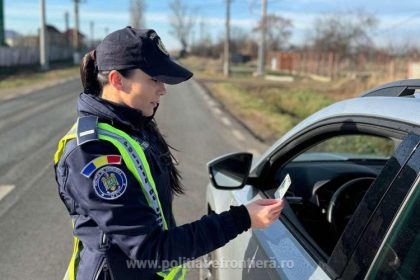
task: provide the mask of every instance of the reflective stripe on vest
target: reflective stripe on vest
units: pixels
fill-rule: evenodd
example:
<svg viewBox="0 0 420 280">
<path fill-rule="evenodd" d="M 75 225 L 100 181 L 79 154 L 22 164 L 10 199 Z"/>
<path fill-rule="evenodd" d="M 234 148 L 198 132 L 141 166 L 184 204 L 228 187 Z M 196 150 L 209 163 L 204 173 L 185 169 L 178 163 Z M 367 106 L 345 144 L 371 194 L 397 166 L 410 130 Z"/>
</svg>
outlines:
<svg viewBox="0 0 420 280">
<path fill-rule="evenodd" d="M 150 168 L 145 155 L 140 145 L 134 139 L 124 132 L 115 128 L 108 124 L 104 123 L 98 123 L 98 139 L 110 142 L 118 149 L 127 167 L 132 173 L 138 182 L 147 201 L 149 206 L 153 208 L 158 217 L 157 221 L 164 231 L 168 229 L 168 227 L 162 209 L 156 188 L 154 180 L 151 174 Z M 74 247 L 73 254 L 66 273 L 63 280 L 76 280 L 76 275 L 81 243 L 75 235 L 74 240 Z M 55 165 L 59 162 L 68 141 L 77 137 L 76 132 L 77 130 L 76 123 L 67 134 L 59 141 L 58 148 L 54 156 Z M 166 280 L 180 280 L 185 278 L 186 268 L 182 266 L 174 267 L 167 271 L 156 273 Z"/>
<path fill-rule="evenodd" d="M 54 164 L 58 164 L 66 145 L 68 141 L 77 137 L 76 134 L 76 125 L 75 123 L 62 139 L 60 139 L 56 153 L 54 155 Z"/>
<path fill-rule="evenodd" d="M 162 209 L 156 188 L 154 180 L 151 174 L 149 165 L 142 149 L 138 142 L 122 131 L 114 128 L 108 124 L 102 123 L 98 123 L 98 135 L 99 139 L 109 141 L 115 146 L 116 146 L 122 156 L 124 161 L 128 168 L 136 178 L 140 185 L 150 207 L 152 207 L 158 216 L 158 222 L 162 229 L 167 230 L 168 228 L 166 221 L 163 214 Z"/>
</svg>

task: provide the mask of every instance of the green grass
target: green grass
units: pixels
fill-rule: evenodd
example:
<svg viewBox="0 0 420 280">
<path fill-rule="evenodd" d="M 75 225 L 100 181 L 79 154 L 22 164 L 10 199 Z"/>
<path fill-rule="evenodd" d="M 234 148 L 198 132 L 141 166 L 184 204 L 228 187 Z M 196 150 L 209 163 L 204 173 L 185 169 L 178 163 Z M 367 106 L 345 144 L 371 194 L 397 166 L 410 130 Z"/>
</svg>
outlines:
<svg viewBox="0 0 420 280">
<path fill-rule="evenodd" d="M 227 108 L 240 119 L 246 123 L 247 125 L 264 139 L 273 139 L 284 133 L 295 125 L 296 121 L 291 117 L 285 114 L 277 114 L 275 110 L 271 107 L 266 105 L 263 99 L 260 99 L 248 94 L 232 84 L 228 83 L 216 83 L 211 86 L 212 92 L 216 95 L 218 99 L 222 101 Z"/>
<path fill-rule="evenodd" d="M 333 102 L 330 98 L 324 96 L 314 91 L 306 90 L 280 90 L 273 88 L 267 90 L 267 102 L 276 108 L 278 112 L 285 113 L 296 117 L 300 119 L 303 119 L 312 114 L 329 105 Z"/>
<path fill-rule="evenodd" d="M 277 83 L 267 82 L 258 78 L 250 78 L 246 80 L 234 78 L 226 81 L 209 83 L 208 85 L 215 96 L 224 103 L 229 110 L 248 125 L 254 131 L 268 141 L 272 141 L 285 133 L 306 117 L 323 108 L 333 103 L 332 99 L 312 90 L 299 90 L 292 87 L 287 87 Z"/>
</svg>

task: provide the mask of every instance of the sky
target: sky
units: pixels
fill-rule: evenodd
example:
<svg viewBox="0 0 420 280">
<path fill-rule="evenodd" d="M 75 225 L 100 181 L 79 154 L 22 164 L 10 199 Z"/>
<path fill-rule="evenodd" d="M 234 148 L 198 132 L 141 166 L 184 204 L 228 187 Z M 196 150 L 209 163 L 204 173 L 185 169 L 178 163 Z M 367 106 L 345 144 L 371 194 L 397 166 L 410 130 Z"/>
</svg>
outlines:
<svg viewBox="0 0 420 280">
<path fill-rule="evenodd" d="M 345 14 L 351 11 L 360 10 L 373 14 L 379 19 L 379 25 L 370 33 L 376 46 L 401 45 L 408 44 L 420 46 L 420 0 L 414 0 L 273 0 L 268 0 L 267 13 L 276 14 L 292 20 L 293 26 L 290 42 L 298 45 L 305 42 L 305 38 L 313 31 L 314 20 L 322 16 L 340 13 Z M 82 32 L 90 38 L 90 23 L 94 21 L 94 39 L 101 39 L 106 35 L 106 31 L 111 32 L 129 25 L 129 0 L 81 0 L 80 7 L 80 27 Z M 225 19 L 225 0 L 184 0 L 196 17 L 196 25 L 190 36 L 190 42 L 201 39 L 201 29 L 215 40 L 223 36 Z M 12 30 L 24 35 L 37 34 L 40 20 L 40 0 L 3 0 L 4 6 L 5 26 L 6 30 Z M 179 49 L 180 45 L 170 30 L 169 18 L 170 18 L 169 0 L 145 0 L 146 7 L 145 14 L 145 27 L 155 29 L 169 50 Z M 235 29 L 241 29 L 245 32 L 251 32 L 256 25 L 261 15 L 261 0 L 231 0 L 231 26 Z M 70 16 L 70 27 L 74 27 L 74 5 L 72 0 L 46 0 L 46 23 L 53 25 L 61 31 L 65 29 L 64 13 L 68 12 Z M 204 28 L 199 28 L 202 21 Z"/>
</svg>

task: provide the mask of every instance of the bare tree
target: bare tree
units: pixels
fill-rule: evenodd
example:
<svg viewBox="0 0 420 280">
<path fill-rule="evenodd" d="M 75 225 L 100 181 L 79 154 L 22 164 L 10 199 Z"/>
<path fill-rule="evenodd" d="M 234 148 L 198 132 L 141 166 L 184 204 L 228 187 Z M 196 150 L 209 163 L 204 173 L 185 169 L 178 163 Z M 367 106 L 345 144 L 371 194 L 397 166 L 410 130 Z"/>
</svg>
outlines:
<svg viewBox="0 0 420 280">
<path fill-rule="evenodd" d="M 416 42 L 411 37 L 404 40 L 391 40 L 391 39 L 386 43 L 386 47 L 381 49 L 383 50 L 382 51 L 394 56 L 398 56 L 402 57 L 406 56 L 413 57 L 420 57 L 420 50 Z"/>
<path fill-rule="evenodd" d="M 144 28 L 145 24 L 144 15 L 145 8 L 145 4 L 143 0 L 131 0 L 130 3 L 129 14 L 130 12 L 130 25 L 134 28 Z"/>
<path fill-rule="evenodd" d="M 180 0 L 172 0 L 169 4 L 170 9 L 172 14 L 170 18 L 171 31 L 174 36 L 178 39 L 181 44 L 182 49 L 181 51 L 181 55 L 187 52 L 189 36 L 194 26 L 195 22 L 195 18 L 193 15 L 193 11 L 185 4 Z"/>
<path fill-rule="evenodd" d="M 267 42 L 267 50 L 280 50 L 286 47 L 290 38 L 291 34 L 291 29 L 293 25 L 291 20 L 280 16 L 275 14 L 269 14 L 266 16 L 267 32 L 266 30 Z M 263 21 L 259 21 L 257 28 L 253 29 L 258 31 L 262 29 Z"/>
<path fill-rule="evenodd" d="M 250 39 L 249 32 L 248 32 L 241 28 L 236 26 L 232 26 L 234 27 L 231 27 L 231 35 L 230 39 L 231 43 L 231 51 L 234 52 L 240 52 L 241 50 L 247 43 Z"/>
<path fill-rule="evenodd" d="M 373 48 L 373 43 L 368 33 L 377 26 L 378 22 L 377 18 L 375 16 L 362 11 L 356 11 L 344 14 L 336 14 L 316 19 L 314 24 L 315 28 L 315 31 L 312 37 L 313 49 L 320 52 L 335 52 L 343 57 L 347 57 L 353 53 L 365 52 Z"/>
</svg>

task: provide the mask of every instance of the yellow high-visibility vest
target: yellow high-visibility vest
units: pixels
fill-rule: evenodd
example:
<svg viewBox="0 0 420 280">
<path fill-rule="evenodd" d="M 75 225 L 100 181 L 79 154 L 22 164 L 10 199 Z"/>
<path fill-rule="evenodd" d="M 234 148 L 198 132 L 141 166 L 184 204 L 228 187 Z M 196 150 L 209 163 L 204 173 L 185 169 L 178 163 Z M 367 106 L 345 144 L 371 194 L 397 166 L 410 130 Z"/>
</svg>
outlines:
<svg viewBox="0 0 420 280">
<path fill-rule="evenodd" d="M 107 141 L 113 144 L 119 151 L 127 167 L 132 173 L 138 182 L 147 201 L 149 206 L 153 208 L 158 216 L 158 222 L 162 227 L 163 231 L 168 229 L 156 188 L 154 180 L 151 174 L 150 168 L 143 150 L 137 141 L 136 141 L 126 133 L 106 123 L 97 123 L 98 138 L 103 141 Z M 66 273 L 63 280 L 76 280 L 77 267 L 79 262 L 80 254 L 83 247 L 79 239 L 74 235 L 74 247 L 72 256 Z M 54 164 L 58 163 L 64 151 L 67 142 L 73 139 L 77 138 L 77 122 L 64 137 L 59 141 L 58 148 L 54 156 Z M 185 279 L 186 272 L 186 268 L 182 266 L 176 266 L 167 271 L 156 273 L 165 280 L 181 280 Z"/>
</svg>

